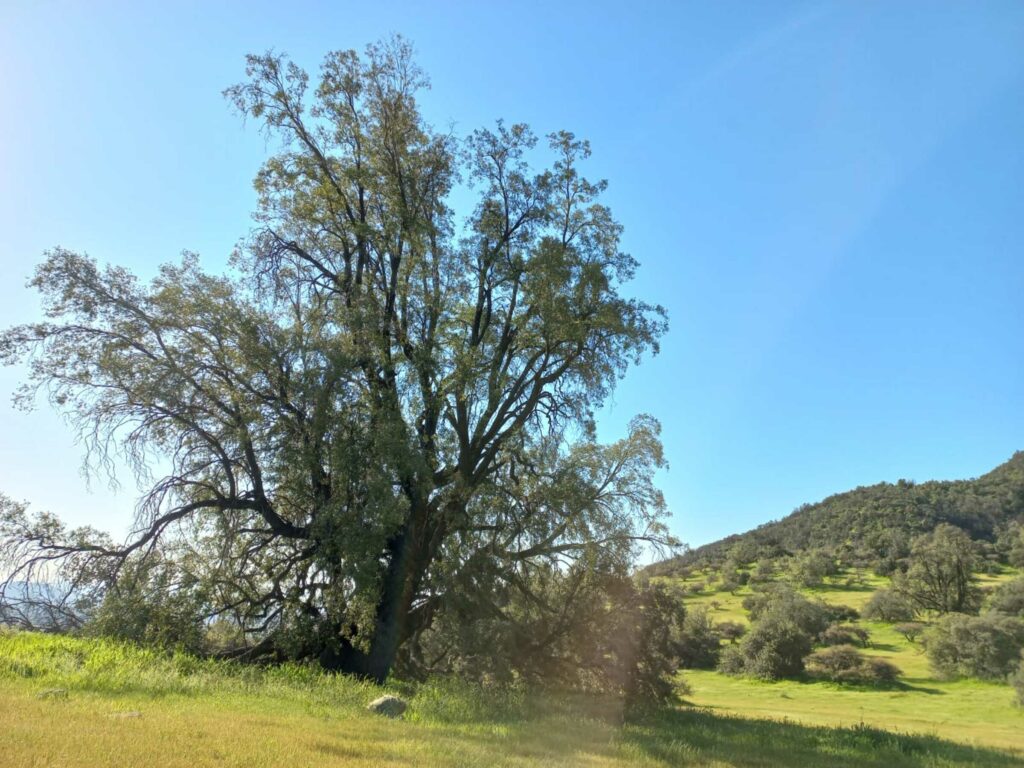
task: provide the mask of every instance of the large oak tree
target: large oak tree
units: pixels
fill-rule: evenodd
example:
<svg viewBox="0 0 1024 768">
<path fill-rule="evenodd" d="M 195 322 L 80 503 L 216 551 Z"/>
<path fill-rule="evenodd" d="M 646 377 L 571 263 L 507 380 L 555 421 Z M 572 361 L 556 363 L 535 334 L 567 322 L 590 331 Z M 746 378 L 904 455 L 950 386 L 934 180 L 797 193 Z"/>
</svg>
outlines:
<svg viewBox="0 0 1024 768">
<path fill-rule="evenodd" d="M 471 593 L 475 578 L 528 593 L 536 575 L 603 560 L 622 568 L 642 540 L 664 540 L 664 503 L 651 478 L 663 463 L 656 422 L 643 416 L 620 442 L 603 447 L 594 440 L 593 415 L 627 367 L 656 346 L 666 326 L 662 309 L 621 295 L 638 263 L 620 249 L 621 227 L 599 200 L 606 183 L 589 181 L 579 172 L 590 146 L 567 132 L 553 133 L 541 148 L 527 126 L 501 124 L 459 140 L 424 123 L 416 99 L 427 83 L 401 39 L 326 57 L 313 90 L 306 72 L 277 54 L 248 57 L 246 81 L 225 91 L 231 103 L 281 147 L 258 171 L 256 224 L 225 277 L 205 273 L 191 255 L 145 284 L 127 271 L 60 248 L 50 251 L 30 282 L 44 298 L 47 321 L 9 329 L 0 340 L 3 362 L 30 362 L 27 401 L 42 386 L 101 463 L 120 452 L 148 482 L 136 533 L 121 546 L 90 530 L 68 531 L 52 516 L 30 517 L 21 505 L 5 502 L 2 532 L 10 582 L 67 575 L 81 595 L 89 583 L 109 583 L 125 560 L 173 552 L 205 581 L 211 614 L 229 615 L 255 638 L 273 641 L 289 629 L 297 654 L 318 657 L 327 666 L 383 680 L 401 644 L 428 626 L 449 592 Z M 471 195 L 476 206 L 457 215 L 450 202 Z M 546 156 L 550 167 L 535 171 L 529 161 Z"/>
</svg>

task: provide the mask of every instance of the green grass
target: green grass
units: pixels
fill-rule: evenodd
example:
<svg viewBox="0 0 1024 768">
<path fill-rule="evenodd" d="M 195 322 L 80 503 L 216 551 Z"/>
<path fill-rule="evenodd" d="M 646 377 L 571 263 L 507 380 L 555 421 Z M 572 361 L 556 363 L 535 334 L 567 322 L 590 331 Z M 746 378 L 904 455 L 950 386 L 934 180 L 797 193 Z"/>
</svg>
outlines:
<svg viewBox="0 0 1024 768">
<path fill-rule="evenodd" d="M 862 620 L 853 622 L 872 633 L 865 654 L 886 659 L 901 669 L 900 686 L 891 690 L 852 687 L 819 681 L 782 681 L 774 683 L 725 676 L 711 671 L 688 670 L 684 675 L 693 692 L 686 699 L 692 705 L 716 713 L 795 722 L 810 725 L 845 726 L 864 725 L 932 735 L 968 744 L 1002 747 L 1024 756 L 1024 709 L 1015 706 L 1013 690 L 1007 685 L 969 680 L 949 681 L 935 679 L 921 645 L 909 642 L 888 623 Z M 822 587 L 799 590 L 809 597 L 862 609 L 876 589 L 890 587 L 889 579 L 861 572 L 862 585 L 846 586 L 846 574 L 828 580 Z M 750 623 L 741 601 L 754 590 L 747 586 L 733 593 L 715 591 L 715 585 L 685 600 L 688 606 L 706 606 L 715 622 L 728 620 Z M 1020 574 L 1007 568 L 998 575 L 980 577 L 980 586 L 989 588 Z M 707 581 L 712 572 L 704 570 L 678 582 L 685 583 Z"/>
<path fill-rule="evenodd" d="M 764 719 L 762 710 L 748 717 L 689 707 L 665 708 L 626 720 L 616 699 L 539 692 L 488 690 L 453 681 L 438 681 L 412 689 L 393 689 L 408 698 L 411 707 L 403 720 L 391 721 L 365 712 L 365 704 L 383 691 L 370 685 L 297 665 L 263 669 L 160 654 L 110 642 L 20 633 L 0 634 L 0 763 L 6 768 L 104 766 L 290 766 L 561 766 L 832 766 L 840 768 L 859 766 L 1021 766 L 1020 756 L 1001 749 L 997 735 L 972 747 L 925 735 L 900 735 L 846 721 L 852 727 L 838 728 Z M 692 675 L 696 697 L 736 696 L 713 686 L 740 683 L 711 673 Z M 37 698 L 39 691 L 57 687 L 67 689 L 67 698 Z M 778 699 L 782 689 L 759 685 Z"/>
</svg>

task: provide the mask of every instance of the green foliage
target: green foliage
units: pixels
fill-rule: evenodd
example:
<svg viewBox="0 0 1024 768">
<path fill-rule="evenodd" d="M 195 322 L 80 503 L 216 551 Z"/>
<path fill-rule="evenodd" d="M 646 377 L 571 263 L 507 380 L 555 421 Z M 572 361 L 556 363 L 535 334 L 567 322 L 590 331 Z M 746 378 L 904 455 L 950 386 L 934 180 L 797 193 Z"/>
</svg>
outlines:
<svg viewBox="0 0 1024 768">
<path fill-rule="evenodd" d="M 728 558 L 738 567 L 745 566 L 755 561 L 758 556 L 758 548 L 754 542 L 742 539 L 729 548 Z"/>
<path fill-rule="evenodd" d="M 875 591 L 862 612 L 864 617 L 868 619 L 890 622 L 904 622 L 914 620 L 917 610 L 912 601 L 902 594 L 892 589 L 880 589 Z"/>
<path fill-rule="evenodd" d="M 1018 520 L 1012 520 L 1003 526 L 999 532 L 995 544 L 996 551 L 1012 566 L 1024 569 L 1024 521 Z"/>
<path fill-rule="evenodd" d="M 722 571 L 721 576 L 720 588 L 733 594 L 742 587 L 746 580 L 743 578 L 747 574 L 742 574 L 733 567 L 729 567 Z"/>
<path fill-rule="evenodd" d="M 489 685 L 532 684 L 565 686 L 625 696 L 632 703 L 666 700 L 674 695 L 671 679 L 677 669 L 685 640 L 687 615 L 678 588 L 657 582 L 639 584 L 624 574 L 611 571 L 598 560 L 586 564 L 565 570 L 547 569 L 533 571 L 523 589 L 471 592 L 439 614 L 432 626 L 408 643 L 399 659 L 398 674 L 417 679 L 452 675 Z M 488 604 L 480 604 L 480 596 L 487 596 Z"/>
<path fill-rule="evenodd" d="M 775 680 L 799 674 L 803 669 L 803 660 L 812 650 L 811 636 L 795 622 L 786 618 L 780 613 L 772 613 L 757 621 L 737 646 L 729 646 L 723 654 L 719 669 L 728 674 L 741 674 L 766 680 Z"/>
<path fill-rule="evenodd" d="M 953 612 L 964 613 L 977 611 L 981 601 L 981 594 L 976 585 L 975 571 L 977 566 L 976 547 L 965 531 L 948 524 L 941 524 L 931 532 L 915 539 L 912 545 L 908 570 L 894 580 L 896 590 L 911 600 L 919 609 L 943 614 Z"/>
<path fill-rule="evenodd" d="M 825 577 L 833 575 L 837 572 L 837 564 L 834 556 L 825 550 L 815 549 L 802 554 L 796 561 L 794 566 L 793 575 L 798 583 L 807 587 L 815 587 L 821 585 Z"/>
<path fill-rule="evenodd" d="M 1024 575 L 998 585 L 985 603 L 985 610 L 1024 618 Z"/>
<path fill-rule="evenodd" d="M 678 655 L 682 668 L 713 669 L 718 662 L 721 644 L 720 625 L 714 625 L 706 608 L 692 608 L 687 611 L 678 643 Z"/>
<path fill-rule="evenodd" d="M 866 647 L 869 639 L 869 632 L 861 627 L 845 624 L 832 624 L 819 634 L 818 641 L 824 645 L 833 646 L 844 645 Z"/>
<path fill-rule="evenodd" d="M 758 560 L 750 577 L 750 582 L 758 584 L 764 584 L 772 581 L 776 573 L 776 564 L 772 559 L 763 557 Z"/>
<path fill-rule="evenodd" d="M 695 549 L 669 561 L 651 566 L 651 572 L 669 576 L 677 567 L 698 563 L 719 564 L 738 546 L 751 544 L 761 552 L 782 551 L 796 555 L 817 549 L 831 550 L 841 542 L 855 562 L 873 563 L 879 575 L 892 575 L 903 568 L 913 538 L 932 531 L 943 522 L 963 529 L 975 540 L 995 541 L 998 535 L 1004 543 L 1001 550 L 1013 564 L 1024 565 L 1024 451 L 987 474 L 973 480 L 883 483 L 833 495 L 815 504 L 806 504 L 785 518 Z"/>
<path fill-rule="evenodd" d="M 858 649 L 851 645 L 838 645 L 814 652 L 806 660 L 806 669 L 811 676 L 826 679 L 835 682 L 870 684 L 892 684 L 902 672 L 894 665 L 878 657 L 865 657 Z"/>
<path fill-rule="evenodd" d="M 89 634 L 133 642 L 167 650 L 178 649 L 195 654 L 206 651 L 206 597 L 200 584 L 168 558 L 152 557 L 132 559 L 107 591 L 101 605 L 84 629 Z"/>
<path fill-rule="evenodd" d="M 732 621 L 719 622 L 715 626 L 715 631 L 723 640 L 727 640 L 730 643 L 734 643 L 745 635 L 748 628 L 743 624 Z"/>
<path fill-rule="evenodd" d="M 994 680 L 1001 680 L 1014 671 L 1019 661 L 1024 644 L 1024 620 L 995 613 L 990 613 L 979 616 L 970 616 L 959 614 L 951 614 L 938 621 L 924 636 L 923 641 L 930 663 L 937 673 L 950 678 L 963 676 Z"/>
<path fill-rule="evenodd" d="M 925 630 L 927 625 L 919 622 L 905 622 L 894 625 L 893 629 L 911 643 L 915 643 Z"/>
<path fill-rule="evenodd" d="M 749 611 L 751 620 L 756 622 L 770 616 L 782 618 L 794 623 L 803 632 L 812 638 L 824 631 L 834 619 L 834 609 L 821 601 L 808 599 L 784 583 L 774 583 L 763 589 L 743 599 L 743 607 Z"/>
<path fill-rule="evenodd" d="M 668 512 L 652 478 L 664 464 L 657 423 L 648 416 L 633 420 L 628 437 L 610 446 L 595 442 L 594 416 L 620 376 L 657 346 L 667 327 L 664 310 L 623 294 L 639 263 L 621 248 L 622 228 L 602 200 L 607 184 L 582 175 L 590 145 L 565 130 L 549 134 L 543 151 L 528 126 L 500 124 L 459 139 L 426 123 L 416 99 L 428 83 L 405 40 L 397 38 L 356 51 L 328 53 L 314 88 L 306 71 L 275 53 L 247 56 L 245 81 L 226 90 L 227 99 L 281 148 L 258 172 L 256 224 L 224 277 L 205 273 L 194 254 L 161 268 L 152 282 L 62 247 L 49 251 L 30 283 L 41 295 L 47 322 L 11 328 L 0 336 L 0 363 L 27 365 L 23 404 L 42 390 L 81 436 L 93 466 L 105 467 L 114 451 L 128 455 L 141 483 L 158 476 L 141 499 L 142 529 L 124 546 L 24 514 L 0 520 L 1 570 L 17 579 L 45 579 L 55 562 L 69 563 L 68 583 L 111 585 L 111 573 L 125 558 L 174 541 L 192 547 L 188 576 L 211 586 L 209 616 L 229 608 L 249 635 L 272 650 L 383 681 L 400 649 L 467 594 L 481 608 L 493 607 L 490 590 L 531 588 L 529 574 L 585 564 L 599 554 L 622 572 L 644 542 L 671 544 L 662 520 Z M 557 617 L 565 606 L 548 602 L 548 613 Z M 452 195 L 457 178 L 467 187 Z"/>
</svg>

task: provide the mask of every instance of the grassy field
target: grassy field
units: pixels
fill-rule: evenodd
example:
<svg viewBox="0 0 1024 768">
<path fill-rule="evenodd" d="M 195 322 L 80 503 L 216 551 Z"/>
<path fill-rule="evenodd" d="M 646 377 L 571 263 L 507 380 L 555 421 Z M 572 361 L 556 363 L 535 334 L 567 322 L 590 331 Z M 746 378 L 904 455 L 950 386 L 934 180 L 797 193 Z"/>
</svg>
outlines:
<svg viewBox="0 0 1024 768">
<path fill-rule="evenodd" d="M 865 725 L 914 733 L 931 734 L 966 744 L 1001 747 L 1024 756 L 1024 709 L 1015 706 L 1014 693 L 1008 685 L 970 680 L 946 681 L 935 679 L 920 644 L 909 642 L 886 623 L 862 620 L 853 622 L 872 633 L 865 654 L 885 658 L 901 669 L 900 687 L 890 690 L 846 686 L 816 681 L 783 681 L 771 683 L 722 675 L 712 671 L 689 670 L 684 675 L 693 692 L 686 699 L 692 705 L 716 713 L 799 722 L 804 724 L 838 726 Z M 891 586 L 888 579 L 861 572 L 857 584 L 846 586 L 846 575 L 828 580 L 822 587 L 800 590 L 809 597 L 862 609 L 876 589 Z M 733 593 L 716 591 L 714 582 L 702 592 L 686 599 L 688 605 L 706 607 L 715 623 L 727 620 L 750 623 L 741 601 L 753 591 L 746 586 Z M 981 587 L 991 587 L 1020 574 L 1007 568 L 1002 574 L 979 578 Z M 713 573 L 700 570 L 681 583 L 707 582 Z"/>
<path fill-rule="evenodd" d="M 452 682 L 399 691 L 411 702 L 404 719 L 392 721 L 367 713 L 363 707 L 382 690 L 346 678 L 326 676 L 302 667 L 259 669 L 162 655 L 108 642 L 16 633 L 0 634 L 0 763 L 6 768 L 126 766 L 346 766 L 832 766 L 836 768 L 926 766 L 1016 766 L 1024 764 L 1021 755 L 1001 749 L 998 736 L 972 747 L 928 736 L 898 735 L 847 720 L 852 727 L 838 728 L 769 720 L 722 714 L 713 709 L 667 708 L 625 720 L 615 700 L 538 693 L 492 692 Z M 738 682 L 707 672 L 691 676 L 697 697 L 748 696 L 712 686 Z M 778 699 L 786 689 L 761 685 Z M 55 688 L 66 692 L 40 698 L 40 693 Z"/>
</svg>

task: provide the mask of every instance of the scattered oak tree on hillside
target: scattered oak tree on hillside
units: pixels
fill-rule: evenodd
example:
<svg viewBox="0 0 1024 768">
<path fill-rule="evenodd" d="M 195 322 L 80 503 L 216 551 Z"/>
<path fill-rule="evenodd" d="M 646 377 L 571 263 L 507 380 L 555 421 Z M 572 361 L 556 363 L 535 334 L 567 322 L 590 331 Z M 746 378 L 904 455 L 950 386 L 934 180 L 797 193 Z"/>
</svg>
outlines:
<svg viewBox="0 0 1024 768">
<path fill-rule="evenodd" d="M 941 524 L 932 532 L 915 539 L 911 547 L 910 564 L 907 572 L 897 577 L 894 582 L 897 591 L 909 598 L 920 610 L 931 611 L 941 614 L 976 612 L 980 604 L 981 594 L 976 585 L 975 571 L 977 559 L 975 545 L 966 532 L 952 525 Z"/>
<path fill-rule="evenodd" d="M 92 458 L 102 465 L 120 451 L 143 478 L 159 472 L 140 502 L 137 534 L 120 546 L 91 530 L 67 531 L 54 517 L 31 517 L 18 505 L 7 504 L 0 533 L 11 583 L 61 574 L 80 591 L 86 583 L 111 583 L 124 561 L 163 551 L 182 552 L 206 589 L 209 616 L 231 615 L 263 647 L 289 641 L 291 653 L 377 680 L 386 678 L 401 646 L 427 628 L 452 594 L 479 596 L 479 610 L 502 614 L 494 586 L 523 595 L 556 626 L 560 610 L 537 589 L 552 572 L 574 579 L 583 570 L 624 574 L 639 542 L 666 542 L 663 499 L 652 478 L 664 464 L 656 421 L 640 416 L 620 442 L 602 446 L 594 440 L 593 414 L 625 369 L 656 348 L 666 326 L 663 310 L 620 294 L 638 263 L 620 249 L 621 227 L 599 199 L 606 186 L 580 175 L 590 146 L 565 131 L 548 136 L 550 167 L 534 171 L 528 162 L 537 140 L 524 124 L 476 131 L 463 143 L 423 122 L 416 96 L 427 84 L 406 43 L 397 41 L 327 56 L 312 94 L 308 74 L 279 55 L 249 56 L 246 81 L 225 92 L 232 104 L 282 145 L 257 174 L 257 227 L 236 255 L 231 276 L 208 275 L 193 256 L 163 267 L 152 283 L 63 248 L 50 251 L 30 282 L 42 295 L 48 320 L 7 330 L 0 339 L 2 362 L 30 364 L 26 404 L 40 387 L 77 428 Z M 458 217 L 448 201 L 459 178 L 476 191 L 476 206 Z"/>
</svg>

